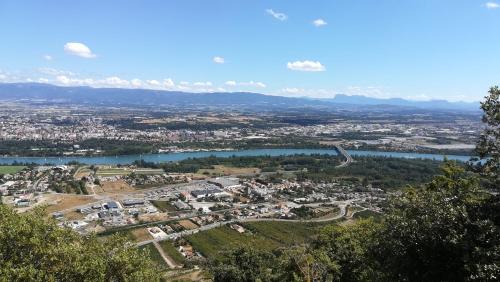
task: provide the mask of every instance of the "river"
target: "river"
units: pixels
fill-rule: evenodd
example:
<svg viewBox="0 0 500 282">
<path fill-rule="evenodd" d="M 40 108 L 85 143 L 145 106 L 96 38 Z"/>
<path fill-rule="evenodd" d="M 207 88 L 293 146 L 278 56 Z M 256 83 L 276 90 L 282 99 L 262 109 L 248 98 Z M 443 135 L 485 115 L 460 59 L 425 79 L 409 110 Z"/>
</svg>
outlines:
<svg viewBox="0 0 500 282">
<path fill-rule="evenodd" d="M 105 164 L 110 165 L 125 164 L 129 164 L 136 160 L 143 160 L 149 162 L 162 162 L 179 161 L 190 158 L 200 158 L 212 156 L 220 157 L 241 156 L 262 156 L 266 155 L 273 156 L 279 156 L 301 154 L 311 155 L 312 154 L 319 154 L 338 155 L 335 149 L 247 149 L 249 150 L 227 151 L 209 151 L 189 152 L 167 153 L 152 154 L 132 155 L 106 156 L 75 156 L 53 157 L 0 157 L 0 164 L 10 164 L 14 162 L 45 164 L 48 163 L 59 165 L 65 164 L 71 161 L 76 161 L 87 164 Z M 444 160 L 444 155 L 435 154 L 411 153 L 351 150 L 346 151 L 354 157 L 359 156 L 380 156 L 400 158 L 418 158 L 425 159 Z M 446 156 L 449 160 L 468 161 L 471 156 L 450 155 Z"/>
</svg>

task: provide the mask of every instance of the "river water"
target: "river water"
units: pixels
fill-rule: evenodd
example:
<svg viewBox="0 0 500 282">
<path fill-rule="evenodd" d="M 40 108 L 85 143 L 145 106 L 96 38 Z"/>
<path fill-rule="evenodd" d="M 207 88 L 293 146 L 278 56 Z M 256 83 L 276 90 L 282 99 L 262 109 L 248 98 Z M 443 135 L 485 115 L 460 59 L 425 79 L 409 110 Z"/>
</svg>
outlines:
<svg viewBox="0 0 500 282">
<path fill-rule="evenodd" d="M 90 157 L 78 156 L 52 157 L 0 157 L 0 164 L 10 164 L 14 162 L 45 164 L 48 163 L 59 165 L 65 164 L 71 161 L 76 161 L 87 164 L 102 164 L 106 165 L 129 164 L 136 160 L 143 160 L 149 162 L 164 162 L 179 161 L 190 158 L 200 158 L 212 156 L 220 157 L 241 156 L 280 156 L 300 154 L 304 154 L 308 155 L 315 154 L 339 155 L 334 149 L 247 149 L 249 150 L 225 151 L 209 151 L 189 152 L 167 153 L 152 154 L 132 155 L 106 156 L 94 156 Z M 346 151 L 354 157 L 359 156 L 373 156 L 403 158 L 414 158 L 444 160 L 444 155 L 434 154 L 412 153 L 374 151 L 351 150 Z M 445 156 L 451 160 L 468 161 L 471 156 L 450 155 Z"/>
</svg>

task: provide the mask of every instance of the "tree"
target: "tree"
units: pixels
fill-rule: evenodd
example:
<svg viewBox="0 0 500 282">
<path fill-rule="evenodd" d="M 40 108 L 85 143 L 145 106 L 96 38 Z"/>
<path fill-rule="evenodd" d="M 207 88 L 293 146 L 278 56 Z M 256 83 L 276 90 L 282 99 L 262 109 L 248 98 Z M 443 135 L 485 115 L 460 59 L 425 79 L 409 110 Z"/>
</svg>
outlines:
<svg viewBox="0 0 500 282">
<path fill-rule="evenodd" d="M 328 271 L 333 280 L 338 281 L 376 281 L 381 275 L 377 270 L 377 266 L 369 252 L 375 241 L 375 235 L 381 226 L 371 220 L 361 220 L 351 224 L 341 225 L 330 225 L 322 229 L 317 241 L 313 244 L 318 253 L 323 253 L 328 259 L 328 264 L 323 260 L 324 265 L 328 265 Z"/>
<path fill-rule="evenodd" d="M 140 251 L 123 237 L 112 236 L 110 239 L 98 240 L 94 235 L 82 236 L 67 228 L 58 227 L 55 221 L 51 219 L 47 219 L 43 210 L 39 209 L 29 213 L 19 214 L 5 205 L 0 205 L 0 281 L 160 281 L 159 271 L 144 251 Z"/>
<path fill-rule="evenodd" d="M 239 281 L 243 282 L 266 281 L 280 281 L 273 278 L 273 266 L 276 266 L 276 258 L 274 254 L 257 250 L 250 248 L 237 248 L 225 254 L 223 261 L 211 261 L 209 269 L 213 276 L 215 282 L 228 282 Z"/>
<path fill-rule="evenodd" d="M 443 168 L 443 175 L 438 176 L 422 189 L 410 189 L 401 196 L 393 200 L 382 227 L 374 238 L 379 238 L 371 250 L 376 261 L 380 264 L 382 271 L 390 276 L 392 280 L 405 281 L 492 281 L 500 277 L 500 228 L 498 220 L 498 199 L 480 190 L 477 179 L 453 163 L 447 162 Z"/>
<path fill-rule="evenodd" d="M 482 119 L 486 126 L 479 139 L 476 150 L 482 162 L 476 163 L 476 168 L 484 175 L 491 179 L 497 188 L 500 186 L 500 90 L 498 86 L 490 88 L 489 95 L 485 97 L 485 101 L 481 103 L 481 108 L 484 113 Z"/>
</svg>

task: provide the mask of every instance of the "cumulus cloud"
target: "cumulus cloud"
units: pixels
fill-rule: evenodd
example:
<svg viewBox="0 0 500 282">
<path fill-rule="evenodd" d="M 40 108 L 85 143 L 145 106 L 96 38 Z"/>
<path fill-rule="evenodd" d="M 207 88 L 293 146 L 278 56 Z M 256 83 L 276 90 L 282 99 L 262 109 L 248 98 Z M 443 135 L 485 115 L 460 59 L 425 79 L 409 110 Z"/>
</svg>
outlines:
<svg viewBox="0 0 500 282">
<path fill-rule="evenodd" d="M 213 83 L 209 81 L 205 82 L 194 82 L 192 85 L 196 87 L 209 87 L 213 86 Z"/>
<path fill-rule="evenodd" d="M 135 78 L 136 79 L 132 79 L 130 82 L 131 86 L 133 86 L 135 88 L 139 88 L 143 86 L 143 84 L 142 80 Z"/>
<path fill-rule="evenodd" d="M 223 64 L 225 63 L 225 59 L 222 57 L 217 56 L 213 57 L 213 62 L 219 64 Z"/>
<path fill-rule="evenodd" d="M 95 58 L 96 56 L 91 50 L 91 49 L 84 44 L 83 43 L 73 42 L 69 42 L 64 45 L 64 49 L 66 53 L 84 58 Z"/>
<path fill-rule="evenodd" d="M 267 9 L 266 12 L 266 13 L 270 15 L 276 19 L 281 21 L 285 21 L 288 17 L 286 14 L 279 12 L 275 12 L 275 11 L 271 9 Z"/>
<path fill-rule="evenodd" d="M 54 60 L 52 59 L 54 58 L 50 55 L 47 55 L 47 54 L 43 56 L 44 59 L 48 61 Z"/>
<path fill-rule="evenodd" d="M 488 9 L 495 9 L 500 8 L 500 4 L 499 4 L 495 2 L 487 2 L 483 5 Z"/>
<path fill-rule="evenodd" d="M 318 19 L 317 19 L 313 21 L 313 25 L 317 27 L 321 27 L 327 25 L 327 22 L 320 18 Z"/>
<path fill-rule="evenodd" d="M 267 85 L 261 82 L 250 81 L 248 82 L 238 82 L 230 80 L 231 81 L 226 81 L 225 84 L 227 86 L 233 87 L 238 86 L 246 87 L 265 88 L 266 86 Z"/>
<path fill-rule="evenodd" d="M 291 70 L 297 71 L 318 72 L 325 71 L 326 69 L 324 65 L 323 65 L 318 61 L 311 61 L 307 60 L 303 61 L 287 62 L 287 68 Z"/>
</svg>

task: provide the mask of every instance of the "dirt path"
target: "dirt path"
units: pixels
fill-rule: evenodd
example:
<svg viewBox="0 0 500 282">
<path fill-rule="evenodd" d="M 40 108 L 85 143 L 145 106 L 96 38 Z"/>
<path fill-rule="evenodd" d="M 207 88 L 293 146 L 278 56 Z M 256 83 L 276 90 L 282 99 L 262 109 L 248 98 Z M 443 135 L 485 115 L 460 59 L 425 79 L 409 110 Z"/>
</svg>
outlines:
<svg viewBox="0 0 500 282">
<path fill-rule="evenodd" d="M 171 269 L 180 268 L 183 267 L 179 265 L 172 260 L 164 251 L 161 247 L 158 242 L 154 241 L 152 242 L 162 257 L 165 262 Z"/>
</svg>

